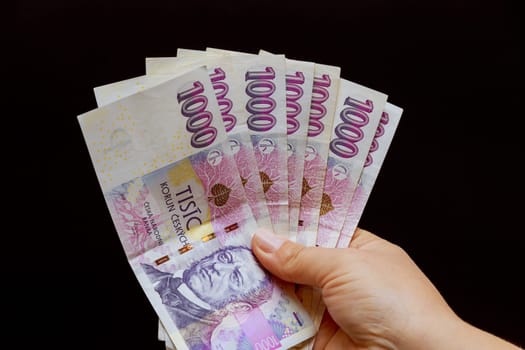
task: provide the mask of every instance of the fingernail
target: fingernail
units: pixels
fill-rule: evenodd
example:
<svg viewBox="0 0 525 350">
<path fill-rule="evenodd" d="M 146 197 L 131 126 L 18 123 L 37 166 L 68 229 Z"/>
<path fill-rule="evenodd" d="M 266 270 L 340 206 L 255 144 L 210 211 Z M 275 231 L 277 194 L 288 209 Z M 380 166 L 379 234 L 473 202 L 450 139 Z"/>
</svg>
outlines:
<svg viewBox="0 0 525 350">
<path fill-rule="evenodd" d="M 256 242 L 258 245 L 264 252 L 268 253 L 272 253 L 278 250 L 286 240 L 286 239 L 280 236 L 276 235 L 271 231 L 264 228 L 260 228 L 255 232 Z"/>
</svg>

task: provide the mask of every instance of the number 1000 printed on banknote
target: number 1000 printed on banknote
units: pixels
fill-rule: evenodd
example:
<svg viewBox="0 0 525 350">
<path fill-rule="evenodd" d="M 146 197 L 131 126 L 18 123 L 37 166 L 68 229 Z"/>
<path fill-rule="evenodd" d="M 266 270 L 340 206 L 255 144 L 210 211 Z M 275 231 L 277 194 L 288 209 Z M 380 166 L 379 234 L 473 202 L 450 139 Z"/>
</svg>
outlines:
<svg viewBox="0 0 525 350">
<path fill-rule="evenodd" d="M 312 336 L 314 331 L 311 321 L 301 305 L 259 266 L 249 249 L 251 236 L 257 227 L 245 195 L 226 136 L 219 109 L 207 71 L 199 68 L 154 87 L 80 116 L 79 121 L 103 192 L 128 259 L 142 287 L 177 349 L 267 349 L 288 348 Z"/>
</svg>

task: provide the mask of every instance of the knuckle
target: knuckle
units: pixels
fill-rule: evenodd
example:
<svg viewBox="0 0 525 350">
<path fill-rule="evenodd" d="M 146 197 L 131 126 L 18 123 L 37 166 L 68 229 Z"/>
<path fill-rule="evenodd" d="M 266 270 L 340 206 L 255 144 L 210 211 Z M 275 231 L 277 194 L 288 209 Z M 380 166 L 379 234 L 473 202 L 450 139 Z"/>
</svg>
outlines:
<svg viewBox="0 0 525 350">
<path fill-rule="evenodd" d="M 391 248 L 392 246 L 393 250 L 399 253 L 406 253 L 404 249 L 399 245 L 395 243 L 391 243 Z"/>
<path fill-rule="evenodd" d="M 397 255 L 402 256 L 408 256 L 408 254 L 404 248 L 397 244 L 393 243 L 391 243 L 390 246 L 392 252 Z"/>
</svg>

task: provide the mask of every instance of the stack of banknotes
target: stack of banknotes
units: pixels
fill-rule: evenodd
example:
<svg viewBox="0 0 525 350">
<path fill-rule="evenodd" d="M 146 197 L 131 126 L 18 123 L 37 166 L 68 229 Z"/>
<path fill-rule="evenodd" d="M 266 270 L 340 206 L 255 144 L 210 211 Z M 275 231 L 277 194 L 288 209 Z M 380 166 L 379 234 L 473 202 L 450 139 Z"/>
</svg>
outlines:
<svg viewBox="0 0 525 350">
<path fill-rule="evenodd" d="M 280 235 L 308 246 L 347 248 L 365 206 L 401 116 L 402 109 L 387 102 L 387 95 L 341 78 L 340 67 L 290 59 L 263 51 L 251 54 L 209 48 L 204 51 L 179 49 L 175 58 L 146 58 L 146 75 L 94 88 L 99 108 L 79 116 L 80 125 L 109 210 L 128 260 L 141 286 L 159 317 L 159 338 L 171 349 L 242 349 L 265 350 L 296 347 L 311 348 L 325 309 L 318 290 L 307 287 L 290 285 L 273 277 L 258 264 L 251 251 L 251 238 L 258 227 L 270 228 Z"/>
</svg>

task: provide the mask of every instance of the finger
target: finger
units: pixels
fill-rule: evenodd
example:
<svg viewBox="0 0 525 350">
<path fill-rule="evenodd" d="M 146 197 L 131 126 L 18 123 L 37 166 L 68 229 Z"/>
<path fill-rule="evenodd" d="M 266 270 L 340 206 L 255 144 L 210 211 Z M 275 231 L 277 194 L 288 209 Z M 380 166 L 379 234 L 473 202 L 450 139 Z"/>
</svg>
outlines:
<svg viewBox="0 0 525 350">
<path fill-rule="evenodd" d="M 360 349 L 356 345 L 346 333 L 340 328 L 337 331 L 329 341 L 324 348 L 324 350 L 338 350 L 342 349 L 349 350 L 355 350 Z"/>
<path fill-rule="evenodd" d="M 328 312 L 325 312 L 318 332 L 316 335 L 313 348 L 315 350 L 321 350 L 326 348 L 326 346 L 330 340 L 336 333 L 339 327 L 332 318 Z"/>
<path fill-rule="evenodd" d="M 270 231 L 266 229 L 259 229 L 255 234 L 252 240 L 252 249 L 254 253 L 263 266 L 273 274 L 282 279 L 288 281 L 322 288 L 325 282 L 335 273 L 345 265 L 342 261 L 344 257 L 345 249 L 335 249 L 312 247 L 306 247 L 296 243 L 287 240 L 274 234 Z"/>
</svg>

